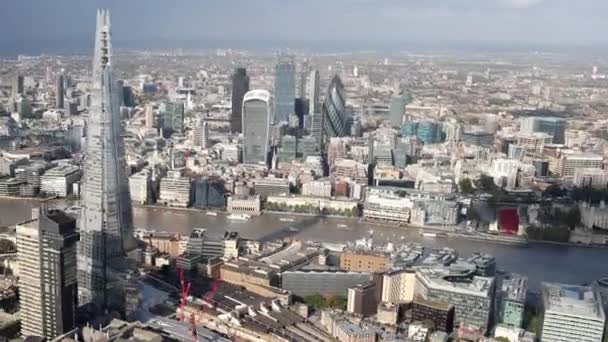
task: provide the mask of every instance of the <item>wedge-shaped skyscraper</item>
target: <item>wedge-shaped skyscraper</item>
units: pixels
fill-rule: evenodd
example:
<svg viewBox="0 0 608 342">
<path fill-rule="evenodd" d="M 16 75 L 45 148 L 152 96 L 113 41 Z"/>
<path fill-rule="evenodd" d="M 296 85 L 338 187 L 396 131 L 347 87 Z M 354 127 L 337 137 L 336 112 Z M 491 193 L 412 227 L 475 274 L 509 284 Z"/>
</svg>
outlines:
<svg viewBox="0 0 608 342">
<path fill-rule="evenodd" d="M 79 249 L 78 266 L 79 301 L 81 305 L 89 303 L 96 304 L 98 308 L 105 308 L 107 301 L 107 262 L 113 258 L 123 256 L 132 241 L 132 217 L 124 147 L 123 132 L 119 110 L 119 85 L 112 80 L 111 63 L 111 36 L 110 13 L 104 9 L 97 12 L 97 21 L 92 79 L 92 101 L 88 116 L 87 127 L 87 137 L 83 184 L 81 199 L 80 233 L 81 237 Z"/>
</svg>

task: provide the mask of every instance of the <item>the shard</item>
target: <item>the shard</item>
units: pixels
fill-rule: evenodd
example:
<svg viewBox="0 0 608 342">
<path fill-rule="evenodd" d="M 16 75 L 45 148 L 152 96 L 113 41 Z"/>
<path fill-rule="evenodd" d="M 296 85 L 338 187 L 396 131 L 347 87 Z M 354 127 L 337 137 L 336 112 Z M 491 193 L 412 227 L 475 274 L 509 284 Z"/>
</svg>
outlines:
<svg viewBox="0 0 608 342">
<path fill-rule="evenodd" d="M 81 305 L 91 303 L 95 304 L 99 309 L 105 308 L 107 303 L 107 267 L 111 259 L 124 256 L 132 241 L 132 216 L 126 164 L 123 131 L 119 110 L 119 85 L 112 80 L 111 36 L 110 13 L 106 10 L 99 10 L 97 14 L 97 24 L 95 36 L 95 46 L 91 87 L 91 105 L 88 116 L 87 127 L 86 153 L 83 167 L 84 171 L 81 197 L 80 234 L 81 238 L 79 247 L 78 268 L 79 301 Z"/>
</svg>

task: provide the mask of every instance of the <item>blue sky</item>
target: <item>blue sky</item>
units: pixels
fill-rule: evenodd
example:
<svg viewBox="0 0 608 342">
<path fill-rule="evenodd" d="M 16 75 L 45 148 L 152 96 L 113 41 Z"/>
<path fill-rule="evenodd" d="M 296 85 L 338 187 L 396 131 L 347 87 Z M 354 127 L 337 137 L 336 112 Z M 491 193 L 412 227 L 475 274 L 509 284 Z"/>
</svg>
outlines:
<svg viewBox="0 0 608 342">
<path fill-rule="evenodd" d="M 36 44 L 60 47 L 83 44 L 92 37 L 96 7 L 105 7 L 112 11 L 114 38 L 118 45 L 136 45 L 143 46 L 157 42 L 172 42 L 179 45 L 179 41 L 202 42 L 206 41 L 235 42 L 273 41 L 278 42 L 371 42 L 390 45 L 410 42 L 434 45 L 467 43 L 501 45 L 515 44 L 572 45 L 608 45 L 608 22 L 605 18 L 608 8 L 608 0 L 104 0 L 2 0 L 0 20 L 3 24 L 0 40 L 0 47 L 20 48 L 27 49 Z"/>
</svg>

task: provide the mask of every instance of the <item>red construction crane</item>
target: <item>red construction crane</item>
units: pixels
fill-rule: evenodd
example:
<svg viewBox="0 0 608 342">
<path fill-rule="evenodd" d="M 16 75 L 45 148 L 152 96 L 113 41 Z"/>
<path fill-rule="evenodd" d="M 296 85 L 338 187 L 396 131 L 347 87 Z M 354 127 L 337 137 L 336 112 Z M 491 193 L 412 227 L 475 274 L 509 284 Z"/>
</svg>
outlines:
<svg viewBox="0 0 608 342">
<path fill-rule="evenodd" d="M 180 300 L 179 304 L 180 310 L 180 315 L 179 320 L 184 321 L 186 320 L 185 311 L 185 307 L 187 303 L 188 298 L 191 292 L 191 283 L 185 281 L 184 272 L 182 268 L 178 268 L 178 272 L 180 281 Z"/>
</svg>

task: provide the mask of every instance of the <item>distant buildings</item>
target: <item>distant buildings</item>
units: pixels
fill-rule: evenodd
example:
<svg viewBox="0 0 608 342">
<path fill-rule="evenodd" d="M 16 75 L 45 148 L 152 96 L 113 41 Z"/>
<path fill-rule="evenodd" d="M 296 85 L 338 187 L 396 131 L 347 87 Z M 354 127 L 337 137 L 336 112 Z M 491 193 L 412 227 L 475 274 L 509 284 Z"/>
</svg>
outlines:
<svg viewBox="0 0 608 342">
<path fill-rule="evenodd" d="M 237 68 L 232 76 L 232 95 L 231 102 L 232 100 L 231 127 L 231 131 L 234 133 L 240 133 L 242 130 L 242 122 L 243 118 L 242 114 L 243 104 L 243 100 L 245 95 L 249 90 L 250 80 L 245 68 Z"/>
<path fill-rule="evenodd" d="M 292 57 L 288 56 L 280 56 L 275 68 L 274 93 L 274 118 L 270 119 L 274 123 L 288 121 L 289 116 L 294 113 L 295 85 L 295 65 Z"/>
<path fill-rule="evenodd" d="M 403 121 L 403 116 L 405 115 L 406 107 L 411 101 L 411 96 L 404 94 L 399 94 L 392 97 L 389 108 L 389 113 L 390 121 L 393 127 L 401 128 Z"/>
<path fill-rule="evenodd" d="M 272 99 L 270 93 L 264 90 L 252 90 L 245 94 L 243 104 L 243 111 L 242 115 L 243 119 L 243 163 L 250 164 L 259 164 L 266 165 L 268 158 L 270 139 L 270 132 Z M 291 103 L 293 106 L 293 98 Z"/>
<path fill-rule="evenodd" d="M 531 133 L 540 132 L 549 134 L 552 138 L 552 142 L 555 144 L 565 144 L 565 130 L 567 126 L 567 123 L 565 119 L 553 117 L 527 117 L 520 120 L 520 131 L 526 133 Z"/>
<path fill-rule="evenodd" d="M 440 143 L 443 139 L 443 134 L 441 130 L 441 126 L 437 122 L 431 121 L 408 121 L 402 124 L 402 132 L 403 136 L 408 137 L 414 136 L 421 140 L 424 144 L 431 144 Z"/>
<path fill-rule="evenodd" d="M 309 102 L 309 112 L 311 115 L 315 113 L 321 113 L 320 104 L 320 76 L 319 71 L 315 69 L 310 72 L 306 86 L 306 97 Z"/>
<path fill-rule="evenodd" d="M 606 318 L 601 299 L 597 290 L 591 287 L 548 283 L 542 283 L 542 290 L 543 308 L 544 310 L 542 332 L 541 338 L 543 342 L 587 341 L 592 342 L 601 342 L 604 334 Z"/>
<path fill-rule="evenodd" d="M 317 270 L 301 270 L 297 271 L 286 271 L 281 274 L 282 288 L 291 292 L 295 295 L 302 297 L 310 295 L 320 294 L 326 296 L 347 296 L 348 292 L 348 288 L 353 287 L 359 284 L 371 281 L 371 274 L 366 272 L 325 271 Z"/>
<path fill-rule="evenodd" d="M 573 186 L 574 185 L 581 188 L 590 187 L 596 189 L 608 189 L 608 170 L 599 169 L 593 168 L 589 169 L 585 168 L 577 168 L 574 172 Z"/>
<path fill-rule="evenodd" d="M 56 82 L 55 95 L 56 100 L 55 105 L 56 108 L 60 109 L 64 109 L 65 105 L 64 99 L 65 97 L 65 90 L 64 83 L 65 85 L 64 76 L 62 75 L 58 75 Z"/>
<path fill-rule="evenodd" d="M 47 211 L 43 209 L 34 211 L 34 217 L 30 221 L 17 225 L 16 231 L 17 236 L 18 259 L 20 270 L 20 301 L 21 333 L 23 337 L 34 336 L 44 337 L 50 340 L 72 330 L 76 323 L 77 308 L 76 245 L 79 239 L 75 219 L 60 211 Z"/>
<path fill-rule="evenodd" d="M 574 177 L 576 169 L 602 169 L 604 164 L 604 160 L 603 156 L 591 153 L 569 153 L 563 155 L 557 159 L 551 160 L 550 165 L 550 170 L 555 174 L 561 177 Z"/>
</svg>

